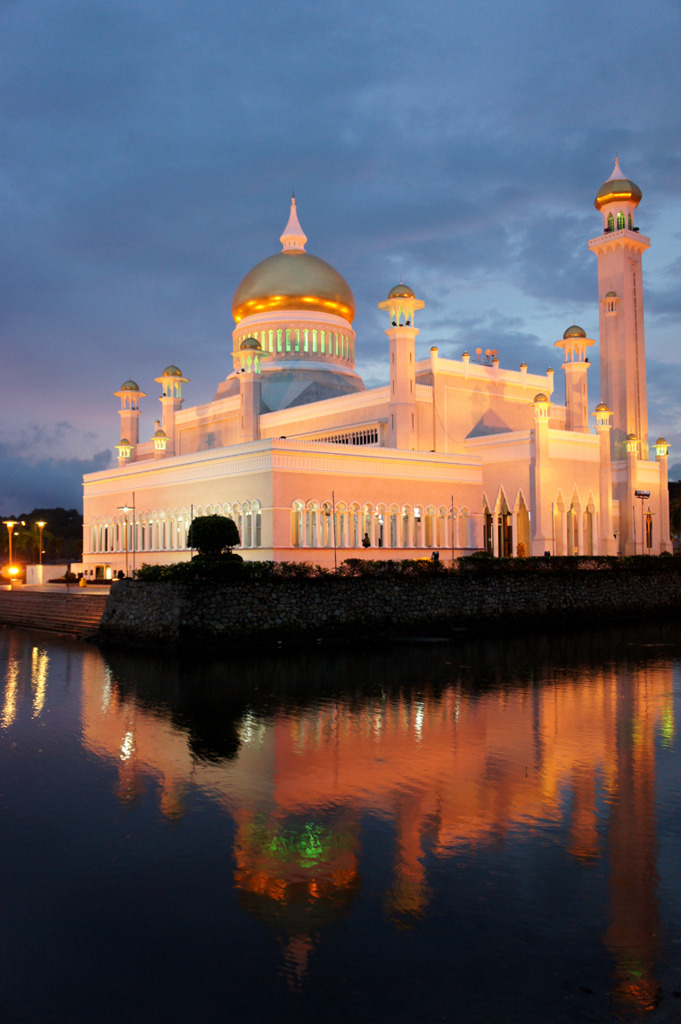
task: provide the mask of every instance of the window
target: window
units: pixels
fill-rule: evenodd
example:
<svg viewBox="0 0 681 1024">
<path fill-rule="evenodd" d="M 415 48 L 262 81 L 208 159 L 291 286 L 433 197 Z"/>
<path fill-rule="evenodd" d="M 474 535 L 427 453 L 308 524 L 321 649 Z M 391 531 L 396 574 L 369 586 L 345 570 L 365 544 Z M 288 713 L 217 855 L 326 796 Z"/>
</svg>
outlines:
<svg viewBox="0 0 681 1024">
<path fill-rule="evenodd" d="M 625 219 L 624 214 L 621 210 L 617 216 L 617 229 L 625 229 Z"/>
<path fill-rule="evenodd" d="M 614 229 L 614 218 L 612 213 L 609 213 L 607 220 L 607 231 L 611 233 Z"/>
</svg>

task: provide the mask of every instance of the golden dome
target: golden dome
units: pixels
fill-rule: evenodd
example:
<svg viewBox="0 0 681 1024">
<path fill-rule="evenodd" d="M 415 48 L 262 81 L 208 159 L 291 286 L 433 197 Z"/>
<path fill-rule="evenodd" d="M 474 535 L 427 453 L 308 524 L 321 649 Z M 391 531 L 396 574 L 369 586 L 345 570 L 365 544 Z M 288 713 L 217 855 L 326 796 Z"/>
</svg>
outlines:
<svg viewBox="0 0 681 1024">
<path fill-rule="evenodd" d="M 535 396 L 534 401 L 535 403 L 542 402 L 548 402 L 549 400 L 547 396 L 543 393 L 537 393 Z"/>
<path fill-rule="evenodd" d="M 563 339 L 566 339 L 574 337 L 577 338 L 586 338 L 586 333 L 584 329 L 574 323 L 573 325 L 566 329 L 563 335 Z"/>
<path fill-rule="evenodd" d="M 610 412 L 610 410 L 606 403 L 600 402 L 596 407 L 596 412 Z"/>
<path fill-rule="evenodd" d="M 414 292 L 410 287 L 401 282 L 400 284 L 392 288 L 389 293 L 388 298 L 414 298 Z"/>
<path fill-rule="evenodd" d="M 171 364 L 164 369 L 162 376 L 169 376 L 182 377 L 181 371 L 178 367 L 173 364 Z"/>
<path fill-rule="evenodd" d="M 139 391 L 139 386 L 134 380 L 130 379 L 122 384 L 121 389 L 123 391 Z"/>
<path fill-rule="evenodd" d="M 261 350 L 262 346 L 259 340 L 253 337 L 248 337 L 241 342 L 240 347 L 243 350 Z"/>
<path fill-rule="evenodd" d="M 306 252 L 298 250 L 290 250 L 278 253 L 262 261 L 247 274 L 236 290 L 232 305 L 232 312 L 236 324 L 248 315 L 280 310 L 313 311 L 338 315 L 352 323 L 355 313 L 355 300 L 349 285 L 335 269 L 324 261 Z"/>
<path fill-rule="evenodd" d="M 595 207 L 599 210 L 605 205 L 611 202 L 632 202 L 637 206 L 642 198 L 642 192 L 634 182 L 622 175 L 618 160 L 616 160 L 614 169 L 610 179 L 601 186 L 594 202 Z"/>
</svg>

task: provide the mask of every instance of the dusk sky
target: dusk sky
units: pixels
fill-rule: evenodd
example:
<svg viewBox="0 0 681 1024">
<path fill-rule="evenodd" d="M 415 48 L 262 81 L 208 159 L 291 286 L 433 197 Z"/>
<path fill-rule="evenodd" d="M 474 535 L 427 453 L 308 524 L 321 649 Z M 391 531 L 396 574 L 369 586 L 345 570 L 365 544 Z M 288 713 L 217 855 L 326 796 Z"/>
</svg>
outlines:
<svg viewBox="0 0 681 1024">
<path fill-rule="evenodd" d="M 81 474 L 113 464 L 119 433 L 117 389 L 131 376 L 149 396 L 142 401 L 141 440 L 151 437 L 160 408 L 156 378 L 171 361 L 192 381 L 184 390 L 187 406 L 209 401 L 231 368 L 232 294 L 249 268 L 278 250 L 293 189 L 309 251 L 333 264 L 356 294 L 357 370 L 371 386 L 387 378 L 387 341 L 377 304 L 402 277 L 424 301 L 416 354 L 437 345 L 442 356 L 459 358 L 464 349 L 497 348 L 502 367 L 516 368 L 524 358 L 533 373 L 562 364 L 553 343 L 573 321 L 598 338 L 596 261 L 586 244 L 603 229 L 592 199 L 619 157 L 622 169 L 644 192 L 636 222 L 653 244 L 643 258 L 651 441 L 663 434 L 671 444 L 670 477 L 681 478 L 681 62 L 681 5 L 665 0 L 502 2 L 498 0 L 373 4 L 349 0 L 341 3 L 183 0 L 3 0 L 0 6 L 2 248 L 0 273 L 4 399 L 0 433 L 1 512 L 5 515 L 53 505 L 82 507 Z M 600 400 L 598 353 L 593 349 L 589 408 Z M 562 373 L 556 372 L 556 400 L 562 401 Z"/>
</svg>

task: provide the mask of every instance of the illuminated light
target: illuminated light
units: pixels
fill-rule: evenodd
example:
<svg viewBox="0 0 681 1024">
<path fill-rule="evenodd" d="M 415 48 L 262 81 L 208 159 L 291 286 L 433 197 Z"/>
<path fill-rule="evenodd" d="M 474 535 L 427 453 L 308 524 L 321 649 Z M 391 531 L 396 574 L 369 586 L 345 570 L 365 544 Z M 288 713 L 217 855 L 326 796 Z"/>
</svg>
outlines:
<svg viewBox="0 0 681 1024">
<path fill-rule="evenodd" d="M 47 671 L 49 663 L 49 658 L 47 654 L 35 646 L 32 650 L 31 683 L 33 690 L 33 713 L 32 717 L 37 717 L 41 712 L 45 703 L 47 680 Z"/>
<path fill-rule="evenodd" d="M 17 566 L 11 565 L 8 569 L 8 573 L 10 577 L 15 577 L 19 574 L 20 570 Z"/>
<path fill-rule="evenodd" d="M 120 756 L 122 761 L 126 761 L 130 759 L 134 751 L 134 738 L 132 732 L 128 731 L 125 736 L 121 745 L 121 754 Z"/>
<path fill-rule="evenodd" d="M 13 722 L 16 715 L 16 699 L 18 686 L 19 666 L 17 660 L 11 659 L 8 666 L 5 697 L 0 724 L 3 729 L 8 728 Z"/>
</svg>

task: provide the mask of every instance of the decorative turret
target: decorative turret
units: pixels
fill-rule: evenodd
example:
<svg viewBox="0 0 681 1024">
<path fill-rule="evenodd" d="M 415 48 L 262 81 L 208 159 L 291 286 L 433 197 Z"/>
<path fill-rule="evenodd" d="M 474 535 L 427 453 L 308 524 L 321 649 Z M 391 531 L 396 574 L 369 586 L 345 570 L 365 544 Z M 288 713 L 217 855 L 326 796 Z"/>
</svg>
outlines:
<svg viewBox="0 0 681 1024">
<path fill-rule="evenodd" d="M 169 364 L 160 376 L 154 380 L 162 385 L 162 393 L 159 399 L 162 405 L 162 426 L 167 438 L 166 454 L 170 455 L 175 454 L 175 416 L 183 404 L 182 391 L 182 384 L 189 383 L 189 379 L 183 377 L 181 370 L 175 364 Z"/>
<path fill-rule="evenodd" d="M 154 444 L 154 457 L 155 459 L 163 457 L 167 454 L 168 438 L 166 433 L 161 426 L 161 422 L 157 419 L 155 422 L 155 432 L 152 439 Z"/>
<path fill-rule="evenodd" d="M 595 340 L 588 338 L 583 328 L 574 324 L 565 330 L 562 338 L 554 343 L 554 347 L 562 349 L 564 353 L 563 368 L 565 375 L 566 417 L 566 429 L 574 431 L 588 433 L 589 429 L 588 422 L 587 372 L 590 365 L 585 349 L 595 344 Z"/>
<path fill-rule="evenodd" d="M 119 466 L 124 466 L 129 460 L 130 462 L 133 447 L 127 437 L 123 437 L 117 446 L 118 454 L 118 462 Z"/>
<path fill-rule="evenodd" d="M 141 414 L 139 406 L 139 399 L 147 396 L 140 389 L 137 383 L 133 379 L 125 381 L 115 396 L 120 398 L 121 406 L 119 413 L 121 420 L 121 438 L 127 442 L 131 450 L 126 457 L 126 461 L 131 461 L 134 457 L 133 453 L 136 446 L 139 442 L 139 418 Z M 121 456 L 119 451 L 119 465 Z"/>
<path fill-rule="evenodd" d="M 262 360 L 267 358 L 269 354 L 263 351 L 259 340 L 251 336 L 241 341 L 240 349 L 234 353 L 234 367 L 239 376 L 240 392 L 239 441 L 244 442 L 260 439 L 260 417 L 262 397 L 262 383 L 261 368 Z"/>
<path fill-rule="evenodd" d="M 609 232 L 625 229 L 634 230 L 633 221 L 634 212 L 642 198 L 642 192 L 634 182 L 623 176 L 617 157 L 611 177 L 601 187 L 594 201 L 595 206 L 604 216 L 604 231 Z"/>
<path fill-rule="evenodd" d="M 390 417 L 387 446 L 400 449 L 417 449 L 417 435 L 415 381 L 415 339 L 418 332 L 414 325 L 415 310 L 424 308 L 425 303 L 415 298 L 413 289 L 401 282 L 390 290 L 387 300 L 378 304 L 378 308 L 387 311 L 390 319 L 390 326 L 386 331 L 390 347 L 389 362 L 390 374 Z"/>
</svg>

